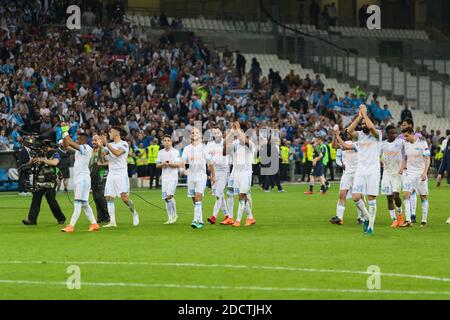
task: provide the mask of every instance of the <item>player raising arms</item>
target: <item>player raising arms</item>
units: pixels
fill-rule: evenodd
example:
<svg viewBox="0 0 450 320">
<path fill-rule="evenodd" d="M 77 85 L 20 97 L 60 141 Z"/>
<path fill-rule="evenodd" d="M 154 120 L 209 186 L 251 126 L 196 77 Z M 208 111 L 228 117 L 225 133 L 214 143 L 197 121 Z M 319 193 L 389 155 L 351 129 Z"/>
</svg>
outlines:
<svg viewBox="0 0 450 320">
<path fill-rule="evenodd" d="M 63 134 L 63 143 L 65 148 L 75 150 L 74 175 L 74 211 L 69 225 L 60 231 L 68 233 L 74 232 L 76 224 L 79 218 L 82 207 L 90 223 L 89 231 L 98 231 L 100 227 L 97 223 L 93 213 L 93 211 L 89 204 L 89 195 L 91 187 L 91 181 L 90 176 L 89 163 L 93 150 L 88 144 L 88 136 L 84 133 L 78 134 L 78 140 L 79 144 L 73 142 L 68 132 L 69 128 L 67 124 L 62 124 L 61 126 Z"/>
<path fill-rule="evenodd" d="M 110 223 L 102 227 L 116 227 L 115 207 L 114 200 L 115 197 L 120 197 L 133 215 L 133 226 L 139 226 L 139 216 L 131 199 L 129 199 L 129 184 L 127 159 L 129 148 L 128 143 L 120 138 L 122 130 L 120 127 L 112 127 L 109 132 L 109 137 L 113 142 L 108 142 L 107 136 L 102 136 L 102 140 L 106 153 L 105 158 L 109 163 L 109 173 L 106 180 L 105 191 L 105 196 L 110 217 Z"/>
<path fill-rule="evenodd" d="M 178 180 L 178 173 L 181 161 L 179 151 L 172 147 L 172 140 L 170 135 L 164 135 L 163 140 L 163 144 L 164 148 L 158 152 L 156 163 L 156 168 L 162 169 L 162 198 L 165 202 L 168 216 L 168 220 L 164 224 L 172 224 L 177 221 L 176 204 L 174 197 Z"/>
<path fill-rule="evenodd" d="M 428 203 L 428 178 L 427 176 L 430 165 L 430 151 L 426 142 L 424 139 L 418 138 L 414 135 L 414 130 L 409 127 L 403 130 L 402 130 L 405 140 L 405 147 L 406 161 L 404 169 L 405 170 L 403 184 L 403 189 L 405 208 L 405 221 L 400 227 L 411 227 L 411 195 L 414 189 L 419 193 L 422 203 L 422 218 L 421 227 L 426 226 L 427 222 L 429 204 Z"/>
<path fill-rule="evenodd" d="M 354 176 L 357 166 L 357 160 L 356 145 L 349 136 L 345 130 L 341 137 L 338 126 L 335 126 L 335 130 L 333 132 L 333 139 L 332 143 L 334 148 L 338 149 L 336 160 L 337 164 L 343 168 L 343 174 L 340 181 L 339 198 L 336 210 L 336 215 L 329 220 L 333 224 L 341 225 L 344 223 L 343 219 L 345 210 L 345 206 L 347 197 L 351 192 L 354 181 Z M 358 224 L 362 223 L 362 214 L 359 208 L 357 208 L 358 212 Z"/>
<path fill-rule="evenodd" d="M 233 218 L 233 212 L 228 212 L 226 200 L 224 196 L 225 189 L 226 189 L 229 176 L 229 166 L 227 154 L 224 154 L 224 141 L 222 133 L 218 127 L 214 127 L 212 130 L 213 140 L 208 142 L 206 146 L 206 149 L 212 160 L 216 177 L 216 181 L 212 187 L 212 193 L 216 198 L 212 216 L 208 218 L 208 222 L 215 225 L 220 208 L 222 210 L 225 216 L 225 217 L 221 224 L 229 225 L 234 223 Z"/>
<path fill-rule="evenodd" d="M 376 198 L 379 194 L 380 174 L 380 156 L 382 133 L 376 129 L 372 121 L 367 114 L 366 106 L 362 103 L 359 113 L 357 117 L 348 128 L 348 132 L 357 143 L 357 149 L 358 161 L 352 191 L 352 197 L 356 205 L 363 214 L 364 233 L 368 235 L 372 235 L 376 216 Z M 368 195 L 368 203 L 369 209 L 367 210 L 363 199 L 364 195 Z M 356 131 L 356 127 L 361 121 L 362 131 Z"/>
<path fill-rule="evenodd" d="M 228 155 L 231 150 L 233 165 L 231 176 L 233 180 L 232 186 L 233 188 L 233 193 L 239 195 L 239 202 L 236 221 L 231 225 L 234 227 L 240 227 L 240 224 L 244 210 L 246 212 L 247 218 L 245 226 L 250 226 L 255 224 L 256 222 L 252 214 L 252 203 L 250 194 L 252 174 L 252 165 L 253 159 L 256 149 L 255 145 L 243 131 L 241 130 L 239 122 L 235 121 L 232 126 L 232 129 L 226 134 L 225 143 L 226 152 Z"/>
<path fill-rule="evenodd" d="M 405 144 L 403 140 L 397 138 L 397 131 L 395 127 L 390 125 L 385 128 L 387 139 L 382 142 L 382 147 L 381 156 L 383 167 L 383 175 L 381 183 L 381 190 L 382 194 L 387 196 L 388 207 L 390 216 L 392 221 L 391 227 L 395 228 L 401 226 L 403 223 L 402 208 L 402 203 L 400 195 L 405 157 Z"/>
<path fill-rule="evenodd" d="M 202 209 L 202 201 L 207 181 L 206 165 L 208 165 L 209 170 L 211 175 L 210 174 L 211 185 L 214 185 L 215 181 L 215 173 L 213 164 L 209 155 L 206 150 L 206 148 L 202 142 L 199 128 L 193 127 L 190 134 L 191 143 L 183 149 L 181 169 L 183 174 L 185 173 L 185 165 L 189 163 L 189 168 L 187 172 L 188 197 L 192 198 L 194 205 L 194 218 L 191 226 L 195 229 L 200 229 L 204 227 Z"/>
</svg>

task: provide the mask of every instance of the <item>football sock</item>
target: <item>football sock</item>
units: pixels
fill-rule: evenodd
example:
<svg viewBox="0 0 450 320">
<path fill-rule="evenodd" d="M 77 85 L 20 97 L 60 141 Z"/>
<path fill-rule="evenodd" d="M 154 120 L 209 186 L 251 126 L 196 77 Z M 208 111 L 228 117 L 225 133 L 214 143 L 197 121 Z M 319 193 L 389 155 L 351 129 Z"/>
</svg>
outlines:
<svg viewBox="0 0 450 320">
<path fill-rule="evenodd" d="M 397 220 L 395 209 L 391 210 L 389 210 L 389 215 L 390 213 L 391 220 Z"/>
<path fill-rule="evenodd" d="M 374 227 L 375 220 L 376 216 L 376 208 L 377 210 L 376 203 L 376 199 L 372 200 L 370 200 L 368 201 L 369 211 L 369 228 L 373 229 Z"/>
<path fill-rule="evenodd" d="M 221 208 L 224 214 L 224 215 L 228 217 L 229 215 L 228 209 L 227 206 L 227 200 L 223 194 L 221 197 Z"/>
<path fill-rule="evenodd" d="M 171 220 L 172 218 L 172 210 L 171 205 L 169 201 L 170 200 L 165 199 L 165 201 L 166 211 L 168 216 L 168 220 Z"/>
<path fill-rule="evenodd" d="M 194 221 L 198 222 L 199 223 L 203 223 L 202 210 L 202 202 L 200 201 L 196 201 L 194 205 Z"/>
<path fill-rule="evenodd" d="M 221 207 L 222 207 L 222 197 L 216 197 L 216 199 L 213 209 L 213 216 L 217 218 L 219 212 Z"/>
<path fill-rule="evenodd" d="M 411 198 L 406 198 L 404 199 L 405 211 L 405 219 L 407 222 L 411 222 Z"/>
<path fill-rule="evenodd" d="M 234 212 L 234 196 L 229 194 L 227 198 L 228 217 L 233 218 Z"/>
<path fill-rule="evenodd" d="M 336 212 L 336 216 L 341 220 L 343 220 L 345 209 L 345 205 L 342 205 L 339 200 L 337 205 Z"/>
<path fill-rule="evenodd" d="M 411 195 L 410 200 L 411 198 L 411 216 L 416 216 L 417 200 L 417 193 L 414 191 Z"/>
<path fill-rule="evenodd" d="M 245 203 L 245 211 L 247 215 L 247 219 L 251 219 L 253 218 L 252 211 L 252 201 L 250 195 L 247 195 L 247 201 Z"/>
<path fill-rule="evenodd" d="M 361 211 L 363 220 L 368 220 L 369 214 L 367 208 L 365 207 L 365 203 L 363 199 L 359 199 L 358 201 L 355 201 L 355 203 L 358 209 Z"/>
<path fill-rule="evenodd" d="M 428 200 L 423 200 L 422 203 L 422 222 L 427 222 L 428 215 L 428 211 L 429 205 Z"/>
<path fill-rule="evenodd" d="M 115 207 L 114 200 L 110 200 L 112 201 L 107 201 L 107 205 L 108 211 L 110 218 L 110 223 L 112 224 L 116 224 L 115 209 Z"/>
<path fill-rule="evenodd" d="M 237 217 L 236 221 L 241 221 L 244 209 L 245 209 L 246 203 L 245 205 L 245 200 L 239 200 L 238 210 L 237 213 Z"/>
<path fill-rule="evenodd" d="M 171 198 L 169 201 L 169 203 L 171 211 L 172 219 L 174 219 L 177 215 L 176 206 L 176 202 L 174 198 Z"/>
<path fill-rule="evenodd" d="M 74 211 L 70 221 L 70 225 L 73 226 L 75 226 L 80 216 L 82 206 L 82 202 L 78 200 L 75 200 L 74 203 Z"/>
<path fill-rule="evenodd" d="M 91 207 L 87 201 L 84 201 L 83 204 L 83 209 L 87 217 L 91 224 L 97 224 L 97 222 L 94 216 L 94 215 L 93 211 Z"/>
</svg>

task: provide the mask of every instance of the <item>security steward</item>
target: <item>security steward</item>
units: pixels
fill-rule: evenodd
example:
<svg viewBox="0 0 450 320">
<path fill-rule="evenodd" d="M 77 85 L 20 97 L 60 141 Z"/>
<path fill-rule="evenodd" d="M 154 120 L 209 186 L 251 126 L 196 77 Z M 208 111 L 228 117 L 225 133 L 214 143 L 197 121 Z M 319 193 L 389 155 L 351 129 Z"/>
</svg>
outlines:
<svg viewBox="0 0 450 320">
<path fill-rule="evenodd" d="M 59 225 L 65 224 L 66 219 L 56 199 L 56 193 L 55 189 L 56 185 L 56 169 L 61 159 L 60 155 L 55 150 L 51 148 L 50 140 L 45 140 L 43 148 L 44 148 L 46 156 L 44 157 L 31 158 L 30 163 L 37 165 L 36 174 L 33 178 L 35 182 L 32 194 L 32 202 L 29 211 L 28 219 L 21 220 L 24 225 L 36 225 L 40 210 L 42 198 L 45 197 L 50 208 Z"/>
<path fill-rule="evenodd" d="M 94 201 L 96 206 L 97 216 L 97 223 L 109 223 L 110 219 L 104 194 L 106 179 L 108 168 L 108 162 L 103 159 L 102 152 L 102 142 L 100 136 L 94 135 L 92 139 L 93 149 L 92 156 L 89 163 L 91 179 L 91 187 Z"/>
<path fill-rule="evenodd" d="M 160 149 L 160 147 L 158 144 L 158 139 L 154 138 L 151 145 L 147 147 L 148 166 L 148 170 L 150 179 L 150 188 L 151 190 L 153 184 L 153 180 L 157 180 L 155 182 L 155 188 L 159 188 L 159 169 L 156 168 L 156 164 L 158 153 Z"/>
</svg>

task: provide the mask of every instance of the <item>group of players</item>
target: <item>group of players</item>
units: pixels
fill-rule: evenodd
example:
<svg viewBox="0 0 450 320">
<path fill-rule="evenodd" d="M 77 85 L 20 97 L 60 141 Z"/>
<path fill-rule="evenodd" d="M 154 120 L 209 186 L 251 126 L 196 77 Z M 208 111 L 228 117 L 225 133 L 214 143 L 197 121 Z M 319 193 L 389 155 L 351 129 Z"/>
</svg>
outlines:
<svg viewBox="0 0 450 320">
<path fill-rule="evenodd" d="M 158 152 L 157 163 L 157 168 L 162 169 L 162 198 L 165 202 L 168 219 L 165 224 L 174 224 L 177 220 L 177 214 L 175 196 L 179 174 L 187 176 L 187 192 L 194 205 L 194 218 L 191 225 L 193 229 L 200 229 L 204 227 L 202 207 L 202 201 L 208 178 L 207 167 L 210 174 L 212 193 L 216 198 L 212 216 L 208 218 L 208 222 L 215 225 L 220 209 L 226 215 L 221 224 L 236 227 L 240 227 L 243 214 L 247 216 L 245 226 L 251 226 L 256 222 L 252 214 L 252 202 L 250 193 L 252 174 L 252 164 L 256 151 L 255 145 L 246 135 L 240 127 L 239 122 L 235 122 L 224 137 L 219 128 L 212 129 L 213 139 L 207 145 L 203 145 L 201 131 L 197 128 L 192 128 L 190 134 L 190 144 L 183 149 L 181 157 L 178 150 L 172 146 L 172 137 L 166 134 L 163 138 L 163 149 Z M 133 226 L 139 226 L 139 216 L 129 195 L 129 180 L 127 170 L 128 142 L 121 140 L 121 128 L 111 128 L 108 136 L 93 136 L 93 145 L 100 148 L 102 160 L 108 163 L 109 171 L 106 181 L 104 195 L 106 199 L 110 222 L 102 227 L 117 227 L 114 201 L 115 197 L 120 197 L 131 213 L 133 218 Z M 88 135 L 80 134 L 77 142 L 73 141 L 68 133 L 69 127 L 63 123 L 62 128 L 64 147 L 75 151 L 74 176 L 74 211 L 69 224 L 60 231 L 69 233 L 74 232 L 76 224 L 83 208 L 90 223 L 89 231 L 98 231 L 100 227 L 95 218 L 92 209 L 89 204 L 89 194 L 91 189 L 89 163 L 92 156 L 93 150 L 88 144 Z M 239 203 L 236 220 L 233 215 L 235 194 L 239 196 Z M 230 174 L 230 164 L 232 164 L 232 169 Z"/>
<path fill-rule="evenodd" d="M 379 194 L 381 181 L 381 193 L 387 197 L 389 213 L 392 220 L 391 227 L 411 227 L 416 221 L 416 210 L 417 194 L 421 197 L 422 211 L 421 227 L 425 227 L 427 223 L 429 205 L 428 200 L 428 180 L 427 176 L 430 165 L 430 151 L 426 142 L 419 134 L 414 132 L 412 121 L 407 118 L 402 124 L 402 134 L 398 135 L 395 126 L 389 126 L 385 128 L 386 139 L 382 140 L 382 132 L 376 128 L 367 113 L 366 105 L 361 105 L 359 113 L 350 126 L 341 133 L 338 127 L 334 127 L 333 144 L 336 148 L 340 148 L 336 162 L 343 167 L 343 174 L 340 181 L 339 198 L 336 210 L 336 216 L 332 217 L 330 222 L 339 225 L 344 223 L 345 204 L 347 198 L 352 198 L 357 208 L 358 214 L 358 223 L 363 225 L 364 234 L 373 235 L 377 206 L 376 198 Z M 400 195 L 402 191 L 403 195 L 404 211 Z M 365 200 L 367 196 L 367 204 Z"/>
</svg>

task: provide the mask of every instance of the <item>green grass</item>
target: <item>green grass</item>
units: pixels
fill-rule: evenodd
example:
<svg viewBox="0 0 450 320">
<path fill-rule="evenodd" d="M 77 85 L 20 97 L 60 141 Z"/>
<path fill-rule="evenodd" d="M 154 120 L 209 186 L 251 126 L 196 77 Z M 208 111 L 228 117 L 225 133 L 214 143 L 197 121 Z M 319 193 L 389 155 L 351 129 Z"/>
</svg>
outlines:
<svg viewBox="0 0 450 320">
<path fill-rule="evenodd" d="M 141 216 L 141 225 L 136 228 L 131 225 L 131 216 L 125 207 L 116 200 L 118 229 L 103 229 L 96 233 L 87 233 L 88 223 L 83 213 L 74 234 L 64 234 L 56 224 L 44 200 L 38 226 L 26 227 L 21 224 L 21 219 L 26 217 L 31 198 L 21 198 L 12 194 L 0 194 L 0 299 L 450 299 L 450 281 L 405 277 L 381 276 L 381 291 L 367 291 L 368 274 L 323 272 L 318 269 L 366 271 L 369 265 L 378 265 L 383 273 L 390 273 L 450 278 L 449 264 L 450 225 L 444 224 L 450 213 L 448 188 L 435 189 L 431 186 L 429 224 L 428 228 L 391 229 L 384 197 L 378 197 L 378 212 L 374 236 L 366 237 L 356 222 L 356 210 L 352 203 L 347 204 L 345 226 L 331 225 L 327 220 L 334 214 L 337 198 L 336 185 L 325 195 L 304 196 L 305 185 L 286 185 L 287 193 L 264 193 L 257 189 L 253 189 L 254 213 L 257 223 L 254 227 L 233 228 L 219 225 L 208 225 L 202 230 L 191 230 L 193 206 L 187 197 L 185 188 L 178 188 L 176 198 L 180 221 L 175 225 L 162 225 L 166 218 L 165 212 L 150 206 L 136 196 L 132 197 Z M 82 286 L 80 290 L 69 290 L 64 284 L 68 276 L 66 267 L 72 262 L 85 262 L 80 265 Z M 159 191 L 138 191 L 134 192 L 163 207 Z M 68 219 L 72 215 L 72 206 L 64 194 L 58 194 L 57 198 Z M 208 194 L 203 205 L 205 219 L 211 212 L 214 198 Z M 278 267 L 309 268 L 309 271 L 301 269 L 283 270 L 261 266 Z"/>
</svg>

